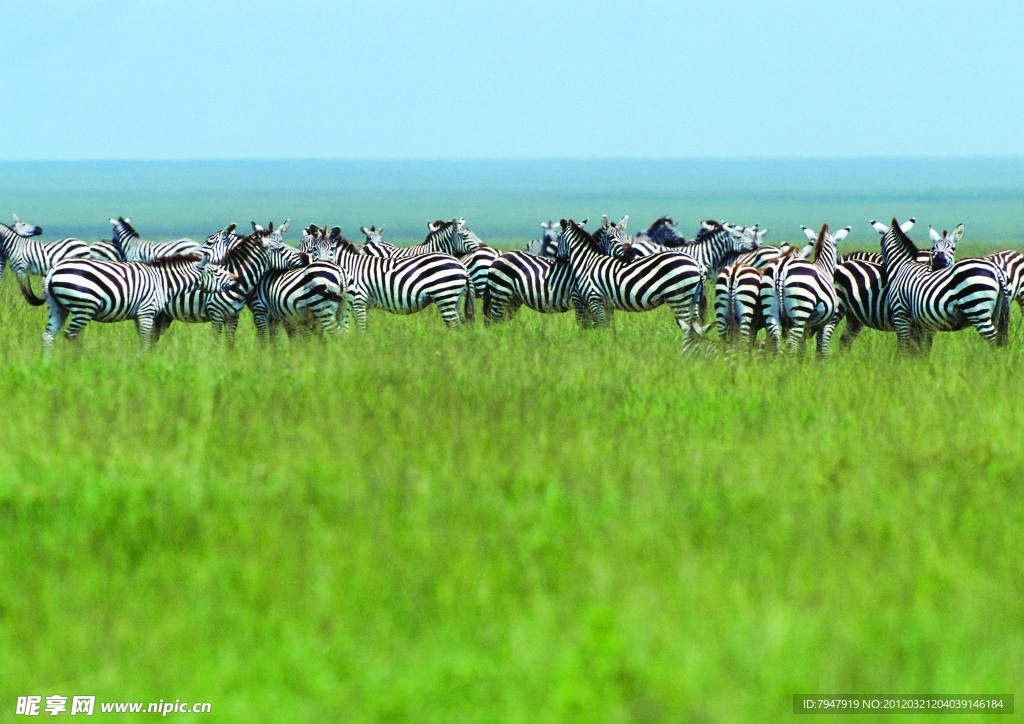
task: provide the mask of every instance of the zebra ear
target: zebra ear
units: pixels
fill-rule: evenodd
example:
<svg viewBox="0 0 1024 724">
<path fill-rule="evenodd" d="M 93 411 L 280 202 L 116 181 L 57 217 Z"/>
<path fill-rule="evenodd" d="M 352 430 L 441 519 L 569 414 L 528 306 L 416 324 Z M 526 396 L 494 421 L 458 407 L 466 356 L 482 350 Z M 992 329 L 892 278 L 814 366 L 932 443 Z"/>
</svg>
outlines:
<svg viewBox="0 0 1024 724">
<path fill-rule="evenodd" d="M 801 224 L 801 228 L 805 236 L 809 241 L 814 242 L 817 238 L 817 234 L 812 230 L 802 225 Z"/>
<path fill-rule="evenodd" d="M 617 226 L 619 229 L 624 230 L 628 227 L 629 215 L 624 215 Z"/>
<path fill-rule="evenodd" d="M 230 223 L 223 231 L 224 234 L 230 234 L 234 232 L 237 227 L 238 226 L 234 223 Z"/>
<path fill-rule="evenodd" d="M 368 236 L 370 232 L 369 232 L 365 226 L 361 226 L 360 229 L 361 233 Z"/>
<path fill-rule="evenodd" d="M 377 230 L 378 232 L 378 233 L 382 235 L 384 232 L 384 230 L 385 226 L 383 225 Z"/>
<path fill-rule="evenodd" d="M 606 230 L 611 227 L 611 223 L 609 217 L 605 214 L 602 215 L 601 229 Z M 564 229 L 564 224 L 563 227 Z"/>
<path fill-rule="evenodd" d="M 254 232 L 259 232 L 263 231 L 263 227 L 255 222 L 254 220 L 251 220 L 250 223 Z"/>
<path fill-rule="evenodd" d="M 107 220 L 113 225 L 117 225 L 118 221 L 111 217 Z M 17 217 L 15 215 L 15 221 L 17 221 Z"/>
<path fill-rule="evenodd" d="M 274 230 L 274 224 L 272 220 L 268 225 L 268 232 L 273 234 Z"/>
<path fill-rule="evenodd" d="M 956 228 L 953 235 L 952 240 L 954 244 L 958 242 L 963 237 L 965 229 L 964 224 L 960 223 Z"/>
<path fill-rule="evenodd" d="M 579 222 L 578 223 L 578 224 L 581 228 L 585 226 L 588 222 L 590 218 L 585 218 Z"/>
<path fill-rule="evenodd" d="M 904 234 L 908 233 L 913 227 L 916 222 L 916 218 L 912 217 L 903 223 L 900 227 Z"/>
<path fill-rule="evenodd" d="M 15 224 L 21 223 L 20 222 L 19 217 L 15 214 L 13 214 L 13 220 Z"/>
<path fill-rule="evenodd" d="M 839 242 L 846 238 L 852 227 L 848 226 L 835 232 L 833 238 L 835 242 Z"/>
<path fill-rule="evenodd" d="M 874 230 L 880 234 L 884 234 L 888 231 L 888 227 L 882 223 L 875 220 L 871 220 L 870 224 Z"/>
<path fill-rule="evenodd" d="M 289 227 L 290 223 L 290 218 L 287 218 L 281 225 L 278 230 L 279 234 L 284 234 Z"/>
<path fill-rule="evenodd" d="M 936 242 L 942 239 L 942 235 L 940 235 L 938 231 L 933 228 L 934 227 L 929 226 L 929 236 L 932 241 Z"/>
</svg>

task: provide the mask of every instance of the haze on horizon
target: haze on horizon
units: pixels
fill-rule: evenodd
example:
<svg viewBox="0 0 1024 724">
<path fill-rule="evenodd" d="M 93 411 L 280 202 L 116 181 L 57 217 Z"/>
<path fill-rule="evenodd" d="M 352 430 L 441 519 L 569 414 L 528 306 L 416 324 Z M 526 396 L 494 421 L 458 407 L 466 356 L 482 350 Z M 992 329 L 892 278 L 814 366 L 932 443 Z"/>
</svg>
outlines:
<svg viewBox="0 0 1024 724">
<path fill-rule="evenodd" d="M 54 1 L 5 7 L 6 39 L 0 46 L 0 79 L 8 100 L 0 135 L 0 160 L 331 158 L 797 158 L 1018 156 L 1024 154 L 1024 96 L 1005 87 L 1023 65 L 1024 3 L 987 0 L 975 3 L 868 1 L 844 4 L 726 0 L 712 3 L 510 2 L 500 6 L 459 0 L 440 6 L 386 0 L 376 3 L 198 1 L 134 3 L 123 0 Z"/>
</svg>

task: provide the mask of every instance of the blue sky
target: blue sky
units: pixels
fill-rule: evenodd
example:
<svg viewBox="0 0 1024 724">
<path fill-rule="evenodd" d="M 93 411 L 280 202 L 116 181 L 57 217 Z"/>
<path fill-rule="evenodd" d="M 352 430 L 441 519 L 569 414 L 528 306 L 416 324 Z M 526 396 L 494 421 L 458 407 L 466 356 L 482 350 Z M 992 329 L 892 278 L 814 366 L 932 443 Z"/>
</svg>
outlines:
<svg viewBox="0 0 1024 724">
<path fill-rule="evenodd" d="M 0 13 L 6 27 L 0 49 L 0 83 L 7 105 L 0 128 L 0 159 L 410 158 L 690 158 L 1024 155 L 1024 96 L 1019 87 L 1024 64 L 1024 2 L 1001 2 L 751 2 L 468 2 L 430 3 L 376 2 L 134 2 L 132 1 L 9 3 Z"/>
</svg>

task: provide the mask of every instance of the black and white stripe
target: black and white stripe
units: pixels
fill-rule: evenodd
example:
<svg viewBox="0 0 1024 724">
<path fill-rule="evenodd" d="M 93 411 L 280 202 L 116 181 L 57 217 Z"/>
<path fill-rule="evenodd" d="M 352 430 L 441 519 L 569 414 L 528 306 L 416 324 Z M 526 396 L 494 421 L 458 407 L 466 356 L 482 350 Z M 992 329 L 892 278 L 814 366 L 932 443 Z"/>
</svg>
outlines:
<svg viewBox="0 0 1024 724">
<path fill-rule="evenodd" d="M 742 345 L 752 345 L 759 330 L 765 326 L 760 301 L 760 286 L 763 270 L 746 264 L 734 263 L 723 268 L 716 278 L 714 303 L 716 314 L 716 323 L 719 339 L 728 343 L 738 343 Z"/>
<path fill-rule="evenodd" d="M 839 318 L 834 283 L 834 272 L 836 264 L 836 244 L 848 234 L 850 226 L 829 235 L 827 223 L 819 232 L 812 261 L 791 257 L 784 258 L 767 268 L 762 278 L 760 288 L 761 308 L 770 343 L 775 353 L 781 352 L 782 336 L 786 335 L 789 351 L 796 352 L 808 336 L 817 335 L 816 346 L 818 356 L 823 358 L 829 355 L 831 337 Z"/>
<path fill-rule="evenodd" d="M 344 272 L 351 292 L 347 295 L 360 330 L 367 330 L 367 313 L 369 309 L 379 309 L 396 314 L 411 314 L 421 311 L 432 304 L 436 305 L 447 327 L 454 328 L 460 326 L 459 303 L 463 296 L 473 293 L 468 272 L 463 264 L 448 254 L 430 253 L 404 258 L 377 257 L 363 254 L 358 245 L 344 238 L 337 227 L 331 231 L 329 239 L 336 252 L 335 260 Z"/>
<path fill-rule="evenodd" d="M 894 220 L 882 240 L 883 268 L 888 289 L 888 300 L 898 341 L 898 349 L 902 352 L 929 352 L 935 331 L 958 331 L 972 325 L 988 342 L 999 346 L 1005 344 L 1007 335 L 1009 296 L 1005 274 L 994 262 L 984 259 L 965 259 L 944 269 L 934 270 L 916 262 L 917 248 Z"/>
<path fill-rule="evenodd" d="M 228 270 L 237 281 L 236 285 L 223 293 L 207 299 L 199 309 L 212 323 L 216 335 L 224 333 L 229 347 L 233 345 L 240 313 L 254 289 L 268 271 L 295 269 L 309 264 L 309 256 L 285 244 L 280 237 L 280 231 L 275 235 L 272 223 L 266 230 L 258 226 L 251 235 L 239 237 L 233 234 L 236 225 L 232 224 L 217 235 L 216 240 L 208 239 L 202 248 L 203 258 Z"/>
<path fill-rule="evenodd" d="M 235 278 L 224 269 L 202 264 L 199 254 L 174 257 L 167 257 L 151 263 L 123 262 L 110 262 L 85 258 L 66 259 L 57 263 L 45 277 L 44 290 L 49 310 L 49 320 L 43 335 L 43 350 L 50 351 L 56 336 L 67 321 L 66 337 L 73 342 L 90 321 L 109 323 L 130 320 L 135 320 L 142 347 L 146 350 L 167 326 L 166 305 L 172 297 L 201 288 L 209 294 L 224 293 L 235 285 Z"/>
<path fill-rule="evenodd" d="M 184 238 L 170 241 L 160 242 L 142 240 L 137 232 L 130 224 L 130 218 L 120 217 L 116 219 L 110 218 L 109 220 L 113 227 L 113 235 L 110 243 L 115 249 L 121 260 L 131 262 L 144 262 L 151 261 L 164 257 L 200 253 L 200 245 L 190 239 Z"/>
<path fill-rule="evenodd" d="M 485 322 L 492 323 L 511 320 L 522 305 L 541 313 L 562 313 L 568 311 L 572 303 L 573 278 L 571 264 L 566 260 L 557 260 L 545 258 L 522 251 L 511 251 L 500 255 L 490 266 L 487 287 L 483 300 Z M 581 324 L 585 324 L 585 315 L 582 305 L 576 305 L 577 321 Z"/>
<path fill-rule="evenodd" d="M 37 297 L 31 287 L 30 275 L 45 276 L 56 263 L 64 259 L 89 258 L 89 247 L 84 241 L 74 238 L 66 238 L 47 243 L 37 241 L 31 238 L 44 233 L 41 227 L 23 223 L 14 214 L 12 226 L 0 223 L 0 275 L 7 264 L 15 272 L 20 290 L 27 301 L 34 306 L 42 305 L 45 301 L 45 297 Z"/>
<path fill-rule="evenodd" d="M 586 307 L 596 327 L 607 324 L 614 310 L 636 312 L 647 311 L 665 304 L 669 306 L 684 336 L 684 349 L 692 346 L 694 342 L 691 324 L 704 293 L 705 273 L 703 265 L 687 255 L 672 250 L 641 258 L 629 263 L 606 255 L 592 236 L 572 221 L 562 220 L 557 261 L 569 261 L 572 269 L 574 293 Z"/>
</svg>

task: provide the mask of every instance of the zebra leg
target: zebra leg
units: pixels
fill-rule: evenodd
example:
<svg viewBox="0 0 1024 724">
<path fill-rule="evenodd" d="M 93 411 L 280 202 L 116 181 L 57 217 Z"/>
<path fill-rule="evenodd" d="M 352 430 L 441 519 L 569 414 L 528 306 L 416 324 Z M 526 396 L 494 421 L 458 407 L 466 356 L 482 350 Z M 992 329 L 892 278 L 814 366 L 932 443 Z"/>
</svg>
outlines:
<svg viewBox="0 0 1024 724">
<path fill-rule="evenodd" d="M 912 327 L 911 317 L 901 310 L 893 310 L 893 322 L 897 337 L 897 348 L 900 353 L 908 354 L 912 354 L 916 351 L 918 346 L 917 341 L 919 334 Z"/>
<path fill-rule="evenodd" d="M 167 330 L 171 324 L 172 320 L 169 315 L 162 313 L 157 316 L 154 323 L 152 335 L 153 343 L 157 343 L 162 336 Z"/>
<path fill-rule="evenodd" d="M 460 327 L 462 323 L 459 311 L 459 302 L 462 296 L 461 292 L 459 295 L 453 298 L 449 297 L 442 299 L 435 299 L 434 302 L 437 307 L 442 318 L 448 329 L 456 329 Z"/>
<path fill-rule="evenodd" d="M 796 321 L 790 329 L 787 339 L 787 346 L 789 354 L 796 354 L 803 350 L 803 345 L 805 341 L 806 329 L 806 321 Z"/>
<path fill-rule="evenodd" d="M 602 300 L 597 295 L 591 295 L 586 300 L 589 313 L 592 320 L 592 327 L 605 327 L 608 322 L 606 314 L 606 308 Z"/>
<path fill-rule="evenodd" d="M 325 337 L 334 337 L 338 335 L 341 330 L 338 324 L 337 319 L 339 304 L 335 304 L 329 306 L 317 308 L 314 312 L 315 316 Z"/>
<path fill-rule="evenodd" d="M 864 326 L 863 324 L 849 316 L 846 316 L 846 326 L 843 334 L 840 338 L 839 343 L 841 349 L 845 350 L 849 349 L 853 342 L 862 331 Z"/>
<path fill-rule="evenodd" d="M 143 314 L 136 318 L 136 326 L 143 352 L 147 352 L 151 349 L 153 341 L 153 331 L 155 324 L 155 319 L 153 314 Z"/>
<path fill-rule="evenodd" d="M 224 331 L 228 349 L 233 349 L 235 336 L 239 320 L 238 315 L 234 315 L 224 320 Z"/>
<path fill-rule="evenodd" d="M 66 339 L 70 342 L 77 343 L 81 332 L 91 319 L 93 315 L 72 312 L 70 320 L 64 334 Z"/>
<path fill-rule="evenodd" d="M 267 309 L 261 306 L 253 305 L 252 310 L 254 323 L 256 327 L 258 340 L 261 344 L 265 345 L 269 342 L 270 336 L 270 324 L 269 315 Z"/>
<path fill-rule="evenodd" d="M 52 350 L 55 338 L 67 320 L 69 312 L 58 304 L 51 296 L 48 301 L 49 320 L 42 337 L 44 352 L 48 355 Z"/>
<path fill-rule="evenodd" d="M 836 326 L 838 322 L 833 320 L 824 325 L 817 333 L 816 344 L 816 353 L 818 358 L 825 361 L 830 355 L 830 343 Z"/>
</svg>

